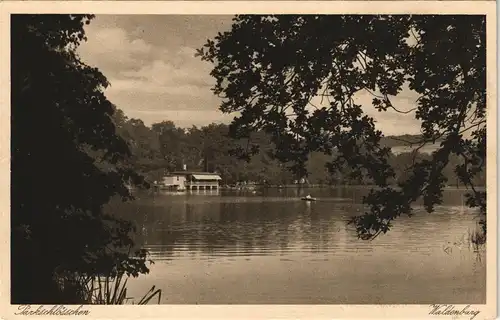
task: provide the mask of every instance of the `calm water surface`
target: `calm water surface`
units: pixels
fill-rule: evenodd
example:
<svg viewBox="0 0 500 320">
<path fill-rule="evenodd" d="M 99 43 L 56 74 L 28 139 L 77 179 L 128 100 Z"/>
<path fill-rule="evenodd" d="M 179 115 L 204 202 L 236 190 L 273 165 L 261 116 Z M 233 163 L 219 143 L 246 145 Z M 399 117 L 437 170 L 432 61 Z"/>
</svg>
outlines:
<svg viewBox="0 0 500 320">
<path fill-rule="evenodd" d="M 415 216 L 398 218 L 392 231 L 372 241 L 358 240 L 352 227 L 346 225 L 346 219 L 360 213 L 363 189 L 317 189 L 312 190 L 276 190 L 253 194 L 210 192 L 140 196 L 134 203 L 111 207 L 137 222 L 138 229 L 137 242 L 150 251 L 155 262 L 151 267 L 151 273 L 130 281 L 129 295 L 139 298 L 154 285 L 163 290 L 162 303 L 171 304 L 370 304 L 485 303 L 486 265 L 484 252 L 478 253 L 468 246 L 467 235 L 476 228 L 477 215 L 463 207 L 462 191 L 446 191 L 444 204 L 430 215 L 417 206 Z M 319 198 L 317 202 L 309 203 L 299 200 L 307 193 Z"/>
</svg>

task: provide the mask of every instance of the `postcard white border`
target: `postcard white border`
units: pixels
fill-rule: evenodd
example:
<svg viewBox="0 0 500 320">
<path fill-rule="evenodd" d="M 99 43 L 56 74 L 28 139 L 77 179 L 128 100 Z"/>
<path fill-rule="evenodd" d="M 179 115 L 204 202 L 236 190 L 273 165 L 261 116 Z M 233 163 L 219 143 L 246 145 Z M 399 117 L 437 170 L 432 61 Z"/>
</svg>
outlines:
<svg viewBox="0 0 500 320">
<path fill-rule="evenodd" d="M 487 210 L 488 228 L 487 251 L 487 303 L 483 305 L 471 305 L 471 308 L 482 311 L 475 319 L 492 319 L 496 317 L 497 294 L 496 290 L 497 268 L 497 198 L 497 176 L 496 155 L 497 139 L 496 124 L 497 120 L 496 41 L 496 3 L 492 1 L 302 1 L 169 1 L 5 1 L 0 3 L 0 55 L 1 59 L 0 86 L 0 154 L 1 178 L 0 194 L 1 206 L 0 241 L 2 256 L 0 266 L 0 318 L 11 319 L 26 316 L 15 316 L 19 306 L 10 305 L 10 134 L 10 13 L 82 13 L 105 14 L 181 14 L 190 15 L 258 13 L 355 14 L 485 14 L 487 18 L 487 96 L 488 109 L 487 124 L 487 179 L 488 197 Z M 435 318 L 428 315 L 430 307 L 426 305 L 227 305 L 154 305 L 150 306 L 84 306 L 92 312 L 87 318 L 109 318 L 116 319 L 155 318 L 196 319 L 207 318 L 258 319 L 292 318 L 296 319 L 379 318 Z"/>
</svg>

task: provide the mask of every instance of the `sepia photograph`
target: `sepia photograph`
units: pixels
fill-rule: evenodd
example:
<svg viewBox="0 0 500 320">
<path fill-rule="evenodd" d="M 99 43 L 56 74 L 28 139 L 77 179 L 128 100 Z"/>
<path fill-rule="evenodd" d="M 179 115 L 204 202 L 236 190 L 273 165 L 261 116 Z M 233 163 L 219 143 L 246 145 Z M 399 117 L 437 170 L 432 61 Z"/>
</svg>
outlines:
<svg viewBox="0 0 500 320">
<path fill-rule="evenodd" d="M 496 180 L 496 97 L 496 66 L 487 64 L 496 53 L 494 36 L 487 33 L 496 22 L 489 9 L 481 12 L 385 12 L 277 13 L 198 10 L 198 14 L 158 12 L 142 13 L 120 12 L 120 5 L 113 6 L 114 12 L 100 12 L 89 5 L 71 12 L 2 12 L 9 35 L 8 49 L 10 113 L 4 123 L 9 123 L 8 172 L 8 241 L 9 287 L 6 292 L 15 315 L 87 315 L 93 305 L 262 305 L 425 305 L 422 316 L 480 320 L 490 316 L 477 306 L 493 305 L 486 283 L 496 282 L 496 271 L 487 266 L 496 259 L 496 205 Z"/>
</svg>

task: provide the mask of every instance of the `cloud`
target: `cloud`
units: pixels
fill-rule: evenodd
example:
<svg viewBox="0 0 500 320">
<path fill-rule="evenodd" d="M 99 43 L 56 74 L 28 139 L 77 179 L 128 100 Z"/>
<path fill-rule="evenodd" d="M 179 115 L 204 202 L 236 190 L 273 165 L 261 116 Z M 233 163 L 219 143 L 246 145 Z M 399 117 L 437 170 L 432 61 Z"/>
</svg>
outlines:
<svg viewBox="0 0 500 320">
<path fill-rule="evenodd" d="M 209 76 L 210 68 L 207 64 L 196 60 L 192 55 L 191 59 L 184 57 L 185 52 L 180 50 L 177 54 L 164 56 L 162 60 L 156 60 L 149 63 L 136 70 L 129 70 L 121 72 L 122 77 L 136 79 L 148 83 L 153 86 L 162 86 L 167 87 L 187 85 L 203 87 L 211 87 L 214 82 Z"/>
<path fill-rule="evenodd" d="M 161 118 L 161 115 L 175 116 L 177 111 L 205 111 L 224 116 L 217 110 L 221 100 L 212 94 L 208 88 L 203 88 L 186 84 L 175 86 L 170 86 L 154 85 L 146 80 L 141 80 L 127 79 L 123 80 L 110 79 L 111 86 L 106 92 L 107 97 L 128 115 L 136 114 L 133 117 L 142 116 L 146 116 L 142 119 L 147 125 L 165 120 L 171 120 L 176 122 L 176 118 Z M 201 113 L 197 113 L 199 118 Z"/>
<path fill-rule="evenodd" d="M 118 105 L 128 110 L 140 112 L 146 110 L 158 112 L 157 115 L 163 114 L 158 111 L 179 110 L 209 110 L 216 113 L 221 100 L 214 96 L 211 90 L 214 80 L 209 76 L 210 66 L 194 57 L 194 49 L 187 47 L 183 47 L 171 53 L 163 49 L 164 55 L 159 59 L 153 60 L 143 64 L 138 69 L 121 71 L 116 77 L 109 79 L 111 85 L 105 94 Z M 176 118 L 168 118 L 175 122 Z M 169 115 L 178 115 L 174 113 Z M 157 119 L 160 121 L 165 119 Z"/>
<path fill-rule="evenodd" d="M 199 124 L 204 121 L 229 121 L 233 118 L 228 118 L 218 111 L 220 100 L 213 95 L 210 89 L 215 81 L 209 75 L 210 65 L 193 56 L 197 50 L 188 46 L 178 46 L 170 48 L 149 43 L 142 39 L 138 38 L 141 34 L 133 30 L 127 32 L 125 28 L 100 26 L 99 24 L 93 27 L 86 27 L 88 41 L 81 46 L 78 51 L 83 60 L 90 65 L 96 66 L 103 71 L 111 85 L 104 94 L 130 117 L 140 117 L 147 125 L 169 119 L 182 126 L 190 126 L 189 121 Z M 205 117 L 201 111 L 207 111 L 209 116 Z M 185 114 L 191 114 L 186 118 L 181 117 Z"/>
<path fill-rule="evenodd" d="M 115 93 L 122 92 L 126 93 L 132 91 L 138 94 L 161 94 L 184 95 L 207 95 L 207 89 L 205 86 L 201 87 L 197 85 L 186 82 L 179 81 L 178 85 L 173 85 L 173 83 L 160 83 L 155 81 L 155 79 L 148 78 L 144 79 L 110 79 L 111 86 L 109 90 Z"/>
<path fill-rule="evenodd" d="M 141 118 L 147 125 L 165 120 L 173 120 L 178 126 L 204 125 L 214 122 L 229 122 L 233 116 L 225 115 L 217 109 L 222 101 L 212 93 L 211 88 L 215 81 L 210 75 L 211 65 L 194 56 L 196 47 L 201 46 L 207 37 L 212 37 L 216 31 L 230 26 L 230 18 L 211 17 L 206 19 L 200 16 L 190 18 L 174 16 L 170 17 L 101 16 L 85 28 L 89 40 L 82 44 L 77 51 L 85 62 L 102 70 L 112 85 L 105 92 L 109 99 L 130 117 Z M 379 112 L 371 105 L 372 96 L 367 91 L 356 96 L 356 102 L 363 105 L 364 112 L 376 120 L 376 126 L 386 134 L 419 133 L 419 122 L 414 117 L 414 112 L 404 116 L 393 111 Z M 392 98 L 393 104 L 399 109 L 409 109 L 415 104 L 416 94 L 405 88 L 401 94 Z M 313 102 L 318 105 L 321 98 L 315 98 Z M 219 25 L 224 19 L 225 25 Z"/>
<path fill-rule="evenodd" d="M 87 63 L 98 67 L 103 70 L 106 75 L 114 74 L 128 68 L 134 68 L 140 60 L 146 58 L 153 50 L 153 46 L 138 38 L 131 38 L 125 30 L 117 27 L 109 28 L 100 28 L 89 25 L 86 29 L 88 40 L 80 45 L 78 51 L 83 60 Z"/>
</svg>

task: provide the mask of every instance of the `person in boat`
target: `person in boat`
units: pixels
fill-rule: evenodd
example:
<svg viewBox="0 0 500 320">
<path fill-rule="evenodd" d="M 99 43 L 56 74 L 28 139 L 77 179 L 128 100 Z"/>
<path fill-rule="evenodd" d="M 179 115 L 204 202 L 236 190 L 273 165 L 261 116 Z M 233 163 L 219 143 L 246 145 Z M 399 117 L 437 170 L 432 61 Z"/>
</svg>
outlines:
<svg viewBox="0 0 500 320">
<path fill-rule="evenodd" d="M 308 194 L 305 198 L 307 199 L 311 199 L 312 197 Z"/>
</svg>

